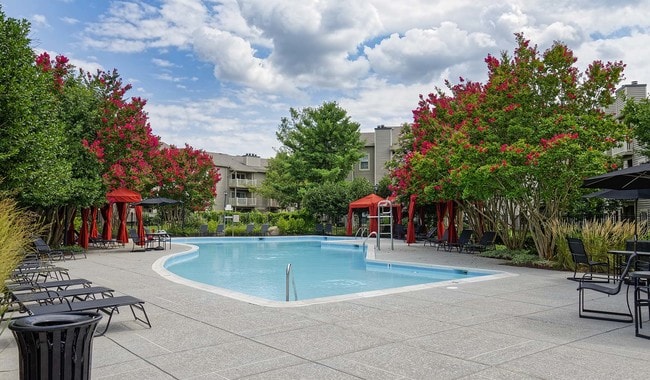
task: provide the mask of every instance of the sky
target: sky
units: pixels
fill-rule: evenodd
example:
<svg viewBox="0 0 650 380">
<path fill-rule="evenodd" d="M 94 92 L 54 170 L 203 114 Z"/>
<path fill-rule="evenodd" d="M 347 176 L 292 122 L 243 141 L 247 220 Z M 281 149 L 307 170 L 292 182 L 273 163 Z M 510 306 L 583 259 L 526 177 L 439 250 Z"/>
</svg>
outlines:
<svg viewBox="0 0 650 380">
<path fill-rule="evenodd" d="M 469 0 L 439 1 L 425 0 L 197 0 L 97 1 L 77 0 L 1 0 L 6 17 L 29 20 L 34 51 L 66 55 L 74 65 L 91 72 L 117 69 L 124 81 L 134 87 L 127 95 L 144 97 L 152 130 L 164 143 L 235 155 L 253 153 L 265 158 L 273 157 L 280 144 L 274 136 L 282 118 L 290 116 L 290 108 L 318 107 L 325 102 L 336 101 L 361 128 L 361 132 L 370 132 L 379 125 L 396 126 L 412 122 L 412 110 L 417 108 L 419 97 L 445 87 L 445 80 L 458 83 L 460 78 L 484 83 L 488 77 L 484 57 L 514 51 L 516 33 L 522 33 L 543 51 L 559 40 L 575 52 L 581 72 L 594 60 L 625 62 L 625 82 L 650 83 L 650 1 L 634 0 L 505 0 L 499 1 Z"/>
</svg>

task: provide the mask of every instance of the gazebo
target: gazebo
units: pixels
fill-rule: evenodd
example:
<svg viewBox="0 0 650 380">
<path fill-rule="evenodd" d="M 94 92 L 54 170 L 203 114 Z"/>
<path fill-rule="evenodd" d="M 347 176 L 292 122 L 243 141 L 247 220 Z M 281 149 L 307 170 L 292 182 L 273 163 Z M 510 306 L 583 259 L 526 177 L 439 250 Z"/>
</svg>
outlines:
<svg viewBox="0 0 650 380">
<path fill-rule="evenodd" d="M 369 215 L 373 216 L 370 220 L 369 232 L 377 232 L 378 226 L 376 215 L 378 214 L 378 206 L 379 202 L 387 200 L 393 202 L 395 199 L 385 199 L 375 194 L 371 194 L 350 203 L 347 219 L 347 227 L 346 231 L 347 235 L 352 235 L 352 219 L 354 210 L 361 209 L 368 209 Z M 397 208 L 397 223 L 401 223 L 401 205 L 397 204 L 392 204 L 392 208 Z"/>
<path fill-rule="evenodd" d="M 101 212 L 105 222 L 102 237 L 109 241 L 112 237 L 111 227 L 112 205 L 116 203 L 120 222 L 118 232 L 117 241 L 126 244 L 129 238 L 126 226 L 127 220 L 127 203 L 139 203 L 142 199 L 140 194 L 125 188 L 120 188 L 107 193 L 106 197 L 108 204 L 102 208 Z M 142 205 L 136 205 L 135 208 L 136 217 L 138 221 L 138 235 L 143 242 L 145 236 L 142 215 Z"/>
</svg>

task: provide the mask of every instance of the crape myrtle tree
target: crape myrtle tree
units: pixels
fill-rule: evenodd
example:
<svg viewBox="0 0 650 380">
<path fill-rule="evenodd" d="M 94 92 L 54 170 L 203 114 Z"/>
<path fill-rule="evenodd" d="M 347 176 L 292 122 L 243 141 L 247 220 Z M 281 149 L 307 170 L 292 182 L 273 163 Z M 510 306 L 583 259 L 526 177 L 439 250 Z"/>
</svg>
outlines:
<svg viewBox="0 0 650 380">
<path fill-rule="evenodd" d="M 152 196 L 162 196 L 182 201 L 184 206 L 194 210 L 203 210 L 211 204 L 216 194 L 216 185 L 220 178 L 217 170 L 209 154 L 188 145 L 181 149 L 174 146 L 162 147 L 159 138 L 153 134 L 144 108 L 146 101 L 138 97 L 126 98 L 125 93 L 131 89 L 131 84 L 124 85 L 116 70 L 112 72 L 98 72 L 89 83 L 101 96 L 99 128 L 93 139 L 84 140 L 84 144 L 97 158 L 103 166 L 103 182 L 109 190 L 124 187 L 142 194 Z"/>
<path fill-rule="evenodd" d="M 508 241 L 524 225 L 531 234 L 540 257 L 551 258 L 554 250 L 554 238 L 547 228 L 549 221 L 562 217 L 569 205 L 581 196 L 580 183 L 586 177 L 599 174 L 613 167 L 604 153 L 627 135 L 628 129 L 601 110 L 613 102 L 614 87 L 622 79 L 623 63 L 593 61 L 582 74 L 577 68 L 575 55 L 564 44 L 557 42 L 541 54 L 521 34 L 517 34 L 514 57 L 505 52 L 498 58 L 489 55 L 486 59 L 489 79 L 486 84 L 465 81 L 461 78 L 459 84 L 447 83 L 449 94 L 439 89 L 434 93 L 422 98 L 414 114 L 414 121 L 405 140 L 412 142 L 397 159 L 393 173 L 394 189 L 401 194 L 417 194 L 423 201 L 455 200 L 469 212 L 482 213 L 482 218 L 499 218 L 510 229 L 499 232 L 512 249 L 520 247 L 524 240 Z M 520 225 L 510 224 L 506 220 L 521 220 Z"/>
<path fill-rule="evenodd" d="M 300 204 L 307 189 L 318 184 L 339 182 L 345 180 L 352 168 L 353 164 L 361 158 L 363 145 L 360 136 L 360 127 L 358 123 L 351 120 L 346 111 L 335 102 L 324 102 L 319 108 L 306 107 L 301 110 L 290 108 L 290 118 L 282 117 L 276 136 L 282 145 L 275 157 L 270 159 L 265 179 L 258 191 L 266 197 L 275 199 L 284 206 Z"/>
</svg>

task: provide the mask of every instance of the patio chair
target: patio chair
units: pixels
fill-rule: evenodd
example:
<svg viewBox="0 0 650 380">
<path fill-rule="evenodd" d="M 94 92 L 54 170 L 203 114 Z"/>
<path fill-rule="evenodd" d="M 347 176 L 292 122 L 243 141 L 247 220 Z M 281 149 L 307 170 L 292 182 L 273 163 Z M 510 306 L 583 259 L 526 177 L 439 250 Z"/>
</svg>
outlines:
<svg viewBox="0 0 650 380">
<path fill-rule="evenodd" d="M 393 238 L 396 239 L 405 239 L 406 233 L 405 233 L 403 224 L 401 224 L 396 223 L 393 227 Z"/>
<path fill-rule="evenodd" d="M 487 250 L 495 248 L 495 241 L 497 235 L 495 231 L 485 231 L 482 236 L 478 243 L 472 243 L 464 245 L 467 252 L 483 252 Z"/>
<path fill-rule="evenodd" d="M 141 239 L 139 235 L 137 233 L 135 229 L 130 229 L 129 232 L 129 237 L 132 241 L 133 244 L 131 252 L 137 251 L 136 250 L 136 246 L 137 246 L 141 247 L 140 251 L 146 251 L 150 246 L 153 240 L 148 238 L 146 236 Z"/>
<path fill-rule="evenodd" d="M 74 255 L 68 252 L 61 250 L 55 250 L 51 249 L 47 243 L 40 237 L 33 240 L 33 245 L 38 255 L 49 260 L 49 261 L 53 261 L 55 258 L 64 261 L 66 255 L 67 255 L 74 259 Z"/>
<path fill-rule="evenodd" d="M 221 236 L 225 235 L 225 226 L 224 224 L 220 224 L 216 226 L 218 227 L 217 228 L 215 234 L 217 236 Z"/>
<path fill-rule="evenodd" d="M 605 261 L 597 261 L 591 260 L 585 248 L 582 239 L 567 237 L 567 241 L 574 263 L 574 272 L 572 277 L 567 278 L 574 281 L 579 280 L 603 282 L 610 283 L 610 269 L 609 258 Z M 595 280 L 594 278 L 600 278 L 594 275 L 594 269 L 599 269 L 605 271 L 607 275 L 606 279 Z M 577 278 L 577 270 L 580 265 L 586 266 L 589 269 L 587 273 L 583 274 L 582 278 Z"/>
<path fill-rule="evenodd" d="M 253 234 L 254 226 L 255 226 L 254 223 L 248 223 L 246 227 L 245 235 L 251 235 Z"/>
<path fill-rule="evenodd" d="M 450 251 L 455 248 L 455 250 L 456 248 L 460 254 L 466 245 L 470 243 L 473 232 L 473 230 L 469 229 L 464 229 L 461 233 L 456 242 L 448 242 L 446 245 L 446 249 Z"/>
<path fill-rule="evenodd" d="M 207 224 L 201 224 L 199 228 L 199 236 L 207 236 L 209 232 Z"/>
<path fill-rule="evenodd" d="M 626 278 L 638 255 L 634 254 L 629 256 L 624 269 L 621 274 L 620 281 L 617 281 L 615 286 L 607 286 L 587 279 L 581 278 L 577 289 L 579 293 L 579 317 L 584 318 L 604 320 L 618 322 L 624 322 L 629 323 L 633 322 L 632 312 L 630 307 L 629 298 L 626 293 L 627 313 L 622 312 L 594 309 L 589 309 L 585 308 L 585 290 L 590 290 L 612 296 L 620 293 Z"/>
<path fill-rule="evenodd" d="M 317 223 L 315 227 L 315 234 L 318 235 L 324 235 L 324 225 L 321 223 Z"/>
<path fill-rule="evenodd" d="M 23 304 L 34 302 L 41 304 L 53 303 L 55 301 L 64 302 L 64 298 L 70 298 L 71 301 L 78 300 L 82 301 L 92 299 L 96 299 L 96 295 L 101 295 L 103 298 L 108 297 L 112 297 L 114 290 L 110 288 L 101 286 L 94 286 L 92 287 L 87 287 L 75 288 L 64 290 L 47 290 L 38 292 L 12 293 L 12 295 L 16 301 L 20 304 L 22 309 L 25 310 Z"/>
<path fill-rule="evenodd" d="M 433 236 L 429 241 L 429 242 L 432 247 L 435 243 L 437 249 L 444 248 L 448 242 L 449 230 L 446 230 L 443 234 L 442 238 L 438 239 L 437 236 Z"/>
<path fill-rule="evenodd" d="M 333 227 L 332 223 L 326 223 L 324 227 L 324 234 L 327 235 L 332 235 L 333 231 Z"/>
<path fill-rule="evenodd" d="M 261 225 L 260 235 L 263 236 L 269 235 L 268 234 L 269 224 L 265 224 L 267 223 Z"/>
<path fill-rule="evenodd" d="M 433 241 L 438 240 L 437 235 L 437 229 L 438 228 L 434 227 L 429 230 L 428 231 L 424 238 L 424 245 L 425 247 L 428 242 L 431 246 L 435 242 Z"/>
<path fill-rule="evenodd" d="M 105 328 L 94 335 L 99 336 L 104 335 L 108 329 L 113 315 L 122 306 L 129 306 L 133 315 L 134 319 L 145 324 L 151 329 L 151 324 L 144 308 L 144 301 L 131 296 L 115 296 L 91 300 L 71 302 L 65 297 L 63 302 L 59 304 L 37 305 L 25 305 L 25 309 L 29 315 L 39 315 L 64 312 L 73 312 L 95 310 L 104 312 L 108 317 Z M 137 309 L 143 314 L 144 318 L 138 317 L 134 309 Z"/>
</svg>

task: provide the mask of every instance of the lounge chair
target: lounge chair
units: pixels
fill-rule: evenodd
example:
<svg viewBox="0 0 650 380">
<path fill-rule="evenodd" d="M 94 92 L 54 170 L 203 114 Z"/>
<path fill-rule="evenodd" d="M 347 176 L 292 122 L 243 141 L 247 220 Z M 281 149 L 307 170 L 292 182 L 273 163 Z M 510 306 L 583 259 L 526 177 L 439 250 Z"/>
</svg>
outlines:
<svg viewBox="0 0 650 380">
<path fill-rule="evenodd" d="M 199 228 L 199 236 L 208 236 L 209 233 L 208 226 L 207 224 L 201 224 Z"/>
<path fill-rule="evenodd" d="M 225 226 L 224 224 L 220 224 L 216 226 L 218 227 L 217 228 L 215 234 L 217 236 L 221 236 L 225 235 Z"/>
<path fill-rule="evenodd" d="M 268 235 L 269 224 L 262 224 L 261 227 L 260 234 L 261 236 L 265 236 Z"/>
<path fill-rule="evenodd" d="M 633 317 L 629 302 L 629 296 L 625 295 L 627 303 L 628 313 L 585 308 L 585 290 L 589 290 L 613 296 L 620 292 L 631 267 L 632 267 L 638 255 L 634 254 L 629 256 L 619 281 L 617 281 L 615 286 L 608 286 L 597 283 L 586 278 L 579 279 L 579 285 L 577 289 L 579 293 L 579 318 L 586 318 L 628 323 L 633 322 Z"/>
<path fill-rule="evenodd" d="M 333 227 L 332 223 L 326 223 L 324 227 L 324 234 L 327 235 L 332 235 L 333 233 Z"/>
<path fill-rule="evenodd" d="M 464 249 L 465 245 L 469 244 L 471 240 L 471 238 L 473 234 L 473 230 L 469 229 L 464 229 L 461 233 L 456 242 L 448 242 L 446 245 L 446 249 L 450 251 L 455 248 L 456 249 L 460 252 Z"/>
<path fill-rule="evenodd" d="M 437 249 L 444 248 L 448 242 L 449 230 L 447 229 L 443 234 L 442 238 L 439 239 L 435 236 L 428 240 L 430 244 L 432 247 L 435 243 Z"/>
<path fill-rule="evenodd" d="M 249 223 L 246 227 L 245 235 L 251 235 L 253 234 L 254 226 L 255 226 L 254 223 Z"/>
<path fill-rule="evenodd" d="M 430 229 L 429 229 L 423 239 L 424 241 L 424 246 L 426 246 L 428 242 L 431 246 L 437 239 L 438 241 L 437 234 L 437 229 L 438 228 L 434 227 Z"/>
<path fill-rule="evenodd" d="M 19 267 L 11 273 L 11 278 L 17 282 L 37 282 L 42 277 L 45 282 L 49 277 L 58 280 L 70 279 L 67 267 L 65 268 L 54 266 L 45 266 L 43 267 Z"/>
<path fill-rule="evenodd" d="M 324 235 L 324 227 L 322 223 L 317 223 L 315 227 L 315 234 L 318 235 Z"/>
<path fill-rule="evenodd" d="M 401 224 L 394 224 L 393 229 L 393 238 L 396 239 L 404 239 L 406 234 L 405 235 L 404 226 Z"/>
<path fill-rule="evenodd" d="M 490 249 L 494 249 L 496 237 L 497 235 L 495 231 L 485 231 L 482 236 L 478 243 L 471 243 L 465 245 L 465 250 L 469 252 L 483 252 Z"/>
<path fill-rule="evenodd" d="M 47 243 L 40 237 L 33 240 L 33 245 L 37 252 L 42 258 L 46 258 L 50 261 L 56 259 L 64 261 L 66 255 L 67 255 L 74 259 L 74 255 L 72 255 L 68 252 L 61 250 L 55 250 L 51 249 Z"/>
<path fill-rule="evenodd" d="M 93 282 L 82 278 L 77 278 L 75 279 L 64 280 L 54 281 L 38 282 L 20 283 L 10 283 L 6 285 L 8 291 L 12 292 L 25 291 L 43 291 L 49 289 L 64 290 L 71 286 L 75 286 L 80 285 L 87 287 Z"/>
<path fill-rule="evenodd" d="M 20 305 L 31 302 L 50 303 L 58 299 L 59 303 L 64 302 L 64 298 L 71 298 L 74 300 L 82 300 L 95 299 L 95 295 L 100 295 L 104 298 L 113 296 L 114 290 L 110 288 L 101 286 L 93 286 L 91 287 L 85 287 L 62 290 L 48 290 L 36 292 L 12 293 L 12 296 Z"/>
<path fill-rule="evenodd" d="M 151 329 L 151 324 L 144 308 L 144 301 L 131 296 L 115 296 L 104 298 L 91 300 L 71 302 L 65 297 L 64 302 L 59 304 L 37 305 L 26 305 L 25 308 L 28 314 L 33 315 L 39 315 L 64 312 L 73 312 L 95 310 L 104 312 L 108 317 L 105 328 L 97 333 L 96 336 L 100 336 L 106 333 L 110 325 L 111 320 L 114 313 L 121 306 L 129 306 L 132 312 L 134 319 L 145 324 Z M 145 319 L 138 317 L 134 309 L 139 309 L 142 313 Z"/>
<path fill-rule="evenodd" d="M 578 280 L 603 282 L 610 283 L 610 269 L 609 258 L 605 261 L 594 261 L 590 259 L 581 239 L 575 238 L 567 237 L 567 241 L 574 263 L 574 272 L 572 277 L 568 277 L 568 279 L 576 281 Z M 583 274 L 582 278 L 577 278 L 577 270 L 580 265 L 587 266 L 589 272 Z M 607 278 L 605 279 L 594 275 L 594 269 L 599 269 L 607 274 Z M 600 278 L 600 280 L 596 280 L 593 278 Z"/>
</svg>

